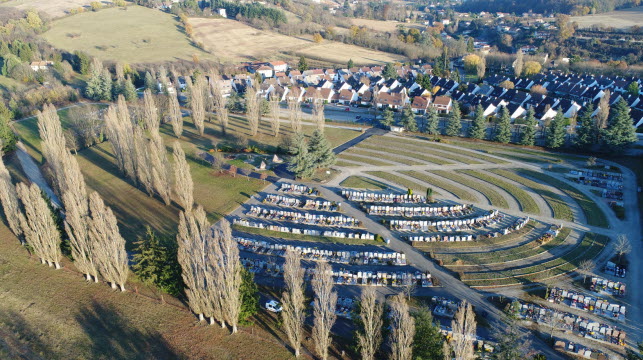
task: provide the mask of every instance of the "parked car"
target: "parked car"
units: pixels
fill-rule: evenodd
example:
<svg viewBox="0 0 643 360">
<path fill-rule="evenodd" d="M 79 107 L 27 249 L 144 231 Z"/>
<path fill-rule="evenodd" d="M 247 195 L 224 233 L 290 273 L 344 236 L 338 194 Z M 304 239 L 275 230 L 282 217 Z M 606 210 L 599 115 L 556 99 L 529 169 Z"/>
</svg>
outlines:
<svg viewBox="0 0 643 360">
<path fill-rule="evenodd" d="M 362 119 L 361 118 L 361 115 L 357 115 L 355 119 L 358 120 Z"/>
<path fill-rule="evenodd" d="M 278 301 L 274 300 L 269 300 L 271 301 L 266 302 L 265 307 L 267 310 L 272 312 L 277 313 L 281 312 L 283 310 L 281 305 Z"/>
<path fill-rule="evenodd" d="M 350 110 L 350 107 L 346 107 L 345 110 L 347 112 L 351 111 Z"/>
</svg>

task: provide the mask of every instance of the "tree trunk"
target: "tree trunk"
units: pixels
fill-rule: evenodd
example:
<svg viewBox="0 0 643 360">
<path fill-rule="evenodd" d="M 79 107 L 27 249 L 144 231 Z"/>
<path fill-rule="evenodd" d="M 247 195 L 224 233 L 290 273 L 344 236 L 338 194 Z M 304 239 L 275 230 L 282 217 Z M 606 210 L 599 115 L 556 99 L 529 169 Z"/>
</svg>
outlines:
<svg viewBox="0 0 643 360">
<path fill-rule="evenodd" d="M 210 317 L 209 325 L 210 323 L 210 325 L 214 325 L 215 324 L 215 320 L 214 317 Z"/>
<path fill-rule="evenodd" d="M 126 290 L 124 284 L 119 284 L 121 292 L 125 292 Z"/>
<path fill-rule="evenodd" d="M 46 264 L 46 263 L 45 259 L 41 258 L 40 261 L 41 259 L 41 264 Z"/>
<path fill-rule="evenodd" d="M 238 331 L 237 325 L 233 325 L 232 332 L 232 334 L 236 334 Z"/>
<path fill-rule="evenodd" d="M 297 349 L 295 351 L 295 356 L 297 359 L 300 355 L 300 351 L 301 350 Z"/>
<path fill-rule="evenodd" d="M 53 263 L 49 260 L 46 260 L 46 262 L 49 267 L 53 267 Z"/>
<path fill-rule="evenodd" d="M 87 281 L 91 281 L 92 279 L 90 274 L 85 274 L 85 280 Z"/>
<path fill-rule="evenodd" d="M 117 289 L 117 284 L 115 282 L 111 282 L 111 288 L 113 289 Z"/>
<path fill-rule="evenodd" d="M 98 283 L 99 282 L 98 275 L 94 275 L 94 283 Z"/>
<path fill-rule="evenodd" d="M 204 315 L 202 314 L 198 314 L 199 322 L 201 322 L 205 320 Z"/>
<path fill-rule="evenodd" d="M 225 322 L 223 319 L 221 322 L 221 328 L 225 328 L 226 326 Z"/>
<path fill-rule="evenodd" d="M 61 267 L 59 263 L 57 262 L 55 262 L 54 265 L 56 270 L 61 269 Z"/>
</svg>

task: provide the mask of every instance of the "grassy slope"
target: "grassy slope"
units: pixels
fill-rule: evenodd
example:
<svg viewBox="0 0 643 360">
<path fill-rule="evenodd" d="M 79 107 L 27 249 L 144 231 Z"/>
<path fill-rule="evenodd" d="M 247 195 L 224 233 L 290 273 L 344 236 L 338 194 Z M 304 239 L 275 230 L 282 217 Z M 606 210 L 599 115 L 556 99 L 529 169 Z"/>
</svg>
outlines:
<svg viewBox="0 0 643 360">
<path fill-rule="evenodd" d="M 198 326 L 194 318 L 187 309 L 170 305 L 132 293 L 113 292 L 106 284 L 86 284 L 77 273 L 71 271 L 74 267 L 66 262 L 64 270 L 56 271 L 42 265 L 30 258 L 4 224 L 0 223 L 0 326 L 0 343 L 10 344 L 7 357 L 0 350 L 0 358 L 17 358 L 19 354 L 29 358 L 36 356 L 49 359 L 156 359 L 195 358 L 235 359 L 240 358 L 285 359 L 291 357 L 285 347 L 279 344 L 279 340 L 259 327 L 249 328 L 234 336 L 216 326 Z M 260 322 L 266 321 L 267 316 L 262 313 Z M 131 288 L 136 281 L 128 283 Z"/>
<path fill-rule="evenodd" d="M 373 179 L 361 176 L 350 176 L 341 182 L 340 185 L 341 186 L 349 188 L 364 189 L 380 190 L 384 190 L 388 188 L 387 185 Z"/>
<path fill-rule="evenodd" d="M 51 29 L 43 35 L 51 43 L 56 47 L 70 51 L 81 50 L 104 60 L 118 60 L 130 63 L 157 62 L 179 59 L 192 59 L 193 53 L 204 59 L 213 57 L 193 46 L 185 34 L 176 18 L 172 15 L 153 9 L 137 6 L 128 6 L 126 10 L 119 8 L 104 9 L 97 12 L 88 12 L 60 19 L 54 22 Z M 75 38 L 72 34 L 80 35 Z"/>
</svg>

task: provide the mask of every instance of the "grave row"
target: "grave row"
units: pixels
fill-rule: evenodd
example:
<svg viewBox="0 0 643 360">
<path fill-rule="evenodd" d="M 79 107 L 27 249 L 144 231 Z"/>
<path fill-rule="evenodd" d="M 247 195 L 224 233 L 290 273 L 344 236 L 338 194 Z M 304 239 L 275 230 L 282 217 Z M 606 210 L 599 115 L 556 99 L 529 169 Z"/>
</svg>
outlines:
<svg viewBox="0 0 643 360">
<path fill-rule="evenodd" d="M 550 292 L 547 301 L 558 304 L 563 303 L 573 308 L 591 312 L 597 315 L 620 321 L 625 321 L 626 307 L 621 305 L 609 302 L 605 300 L 581 294 L 573 291 L 557 288 L 553 288 Z"/>
<path fill-rule="evenodd" d="M 465 230 L 469 230 L 475 228 L 490 226 L 502 220 L 503 216 L 495 209 L 489 211 L 487 214 L 472 218 L 467 219 L 447 220 L 434 221 L 424 220 L 389 220 L 390 229 L 398 231 L 409 231 L 413 232 L 418 231 L 427 231 L 431 228 L 437 228 L 437 231 L 442 232 L 452 232 Z"/>
<path fill-rule="evenodd" d="M 624 283 L 605 279 L 596 277 L 592 277 L 591 281 L 590 290 L 596 292 L 600 294 L 605 294 L 615 296 L 624 296 L 626 291 L 626 286 Z"/>
<path fill-rule="evenodd" d="M 537 323 L 555 327 L 566 331 L 570 331 L 579 336 L 594 340 L 620 345 L 625 345 L 626 332 L 608 324 L 603 324 L 597 321 L 592 320 L 573 314 L 562 312 L 538 305 L 530 303 L 526 303 L 520 302 L 520 307 L 516 315 L 520 318 Z"/>
<path fill-rule="evenodd" d="M 309 225 L 345 227 L 361 227 L 361 222 L 355 218 L 339 215 L 328 216 L 323 214 L 318 214 L 304 213 L 293 211 L 278 210 L 257 206 L 251 206 L 250 210 L 246 212 L 246 215 L 263 219 L 279 221 L 283 221 Z"/>
<path fill-rule="evenodd" d="M 604 353 L 598 350 L 590 348 L 586 346 L 565 340 L 557 340 L 554 344 L 554 348 L 556 351 L 568 353 L 580 357 L 588 359 L 602 360 L 606 360 L 609 358 Z"/>
<path fill-rule="evenodd" d="M 295 246 L 288 244 L 273 243 L 265 241 L 240 237 L 235 237 L 241 250 L 262 254 L 280 256 L 285 256 L 286 250 L 292 250 L 300 252 L 305 260 L 324 261 L 346 264 L 357 263 L 367 265 L 407 265 L 405 253 L 391 252 L 365 251 L 335 251 L 303 246 Z"/>
<path fill-rule="evenodd" d="M 582 170 L 570 170 L 569 175 L 576 177 L 582 177 L 591 179 L 604 180 L 620 182 L 623 182 L 623 174 L 596 171 L 586 170 L 580 171 Z"/>
<path fill-rule="evenodd" d="M 341 203 L 337 203 L 329 201 L 308 199 L 304 200 L 292 197 L 274 194 L 267 194 L 262 203 L 285 207 L 299 208 L 307 210 L 330 211 L 341 211 Z"/>
<path fill-rule="evenodd" d="M 514 224 L 510 226 L 497 231 L 490 232 L 486 234 L 479 235 L 474 237 L 474 236 L 470 234 L 466 235 L 440 235 L 418 236 L 409 236 L 408 240 L 412 242 L 448 242 L 471 241 L 476 240 L 481 237 L 496 237 L 509 234 L 522 228 L 530 221 L 530 217 L 522 218 L 516 220 Z"/>
<path fill-rule="evenodd" d="M 415 217 L 459 217 L 471 214 L 474 210 L 473 205 L 459 205 L 439 207 L 429 207 L 419 206 L 415 207 L 393 206 L 371 205 L 366 207 L 366 211 L 369 215 L 382 216 L 392 216 Z"/>
<path fill-rule="evenodd" d="M 279 191 L 291 194 L 300 195 L 314 196 L 318 196 L 319 192 L 315 188 L 311 188 L 307 186 L 289 183 L 281 183 L 280 186 Z"/>
<path fill-rule="evenodd" d="M 261 222 L 256 222 L 243 219 L 234 219 L 232 224 L 248 227 L 261 229 L 278 232 L 312 236 L 322 236 L 334 238 L 356 239 L 369 240 L 375 240 L 375 235 L 368 232 L 349 232 L 333 230 L 323 231 L 310 229 L 296 228 L 286 226 L 274 225 Z"/>
<path fill-rule="evenodd" d="M 396 287 L 407 286 L 415 284 L 424 287 L 429 287 L 433 286 L 433 280 L 430 273 L 426 272 L 414 271 L 353 271 L 340 270 L 331 272 L 335 284 L 340 285 L 375 286 L 387 286 Z M 266 274 L 274 276 L 283 276 L 283 264 L 267 259 L 240 258 L 242 263 L 250 272 L 257 274 Z M 304 263 L 305 271 L 305 279 L 311 280 L 316 270 L 316 267 L 306 267 Z"/>
<path fill-rule="evenodd" d="M 381 193 L 360 191 L 348 190 L 342 190 L 341 195 L 351 201 L 369 203 L 426 203 L 426 197 L 420 195 L 392 193 Z"/>
</svg>

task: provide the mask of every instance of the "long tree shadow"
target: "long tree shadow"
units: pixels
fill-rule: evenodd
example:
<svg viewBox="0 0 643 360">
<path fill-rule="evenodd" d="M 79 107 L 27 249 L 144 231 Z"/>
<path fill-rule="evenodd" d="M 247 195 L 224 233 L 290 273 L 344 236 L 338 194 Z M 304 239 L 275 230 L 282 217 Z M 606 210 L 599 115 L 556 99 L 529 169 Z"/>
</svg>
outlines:
<svg viewBox="0 0 643 360">
<path fill-rule="evenodd" d="M 8 311 L 0 320 L 0 358 L 6 355 L 8 359 L 29 359 L 31 360 L 42 359 L 39 354 L 55 354 L 55 351 L 43 340 L 42 333 L 25 319 L 21 312 L 13 311 Z"/>
<path fill-rule="evenodd" d="M 93 301 L 91 306 L 81 309 L 76 319 L 90 339 L 90 348 L 91 358 L 128 359 L 175 359 L 186 358 L 175 349 L 158 333 L 152 330 L 142 331 L 134 326 L 115 309 Z"/>
</svg>

